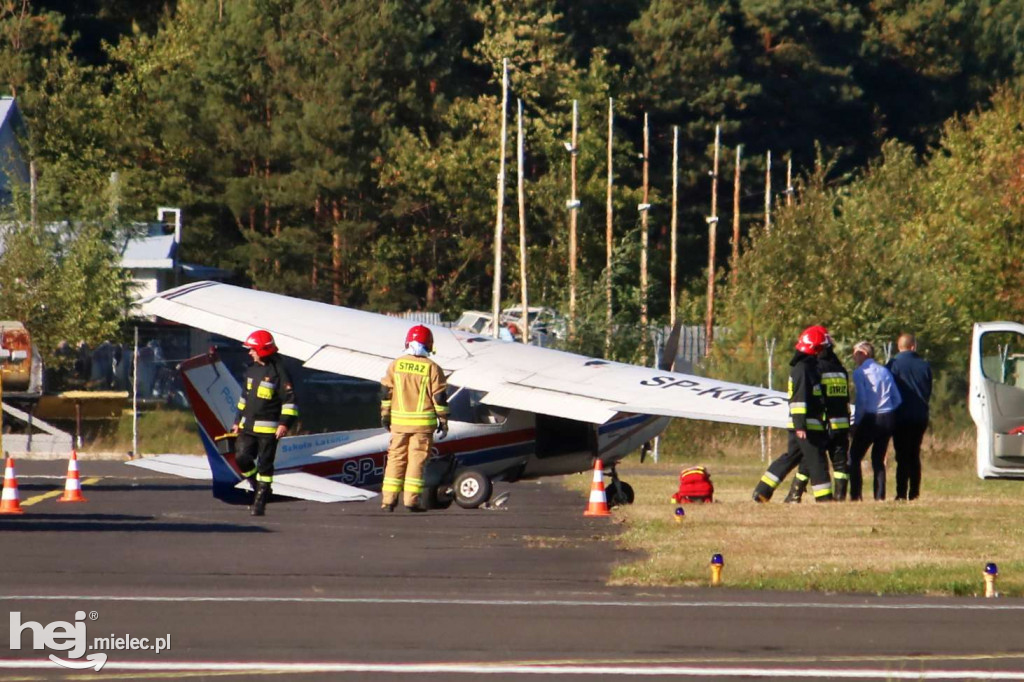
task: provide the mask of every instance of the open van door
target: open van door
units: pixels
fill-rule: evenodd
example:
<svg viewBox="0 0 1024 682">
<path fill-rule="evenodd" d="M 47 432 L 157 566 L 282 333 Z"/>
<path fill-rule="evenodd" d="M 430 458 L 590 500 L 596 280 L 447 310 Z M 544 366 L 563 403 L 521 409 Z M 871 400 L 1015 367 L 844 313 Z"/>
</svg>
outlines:
<svg viewBox="0 0 1024 682">
<path fill-rule="evenodd" d="M 1024 325 L 1010 322 L 989 322 L 974 324 L 970 368 L 969 409 L 977 428 L 977 473 L 980 478 L 1024 478 Z"/>
</svg>

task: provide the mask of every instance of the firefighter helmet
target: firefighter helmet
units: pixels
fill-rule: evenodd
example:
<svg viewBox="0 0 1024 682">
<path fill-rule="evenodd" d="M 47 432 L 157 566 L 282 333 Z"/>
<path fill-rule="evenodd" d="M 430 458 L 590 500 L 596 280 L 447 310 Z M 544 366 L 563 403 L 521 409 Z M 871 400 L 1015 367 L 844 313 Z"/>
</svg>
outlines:
<svg viewBox="0 0 1024 682">
<path fill-rule="evenodd" d="M 243 345 L 247 348 L 256 352 L 257 356 L 261 359 L 268 357 L 278 351 L 278 349 L 271 333 L 265 330 L 257 330 L 248 336 Z"/>
<path fill-rule="evenodd" d="M 824 345 L 827 347 L 834 347 L 834 342 L 827 328 L 821 325 L 816 325 L 808 328 L 805 332 L 811 330 L 819 330 L 823 334 L 825 338 Z"/>
<path fill-rule="evenodd" d="M 429 328 L 423 325 L 417 325 L 410 328 L 406 337 L 406 346 L 415 341 L 421 343 L 428 351 L 433 352 L 433 335 Z"/>
<path fill-rule="evenodd" d="M 828 345 L 828 336 L 827 332 L 823 327 L 817 326 L 812 326 L 804 330 L 801 334 L 795 346 L 796 350 L 811 355 L 815 355 Z"/>
</svg>

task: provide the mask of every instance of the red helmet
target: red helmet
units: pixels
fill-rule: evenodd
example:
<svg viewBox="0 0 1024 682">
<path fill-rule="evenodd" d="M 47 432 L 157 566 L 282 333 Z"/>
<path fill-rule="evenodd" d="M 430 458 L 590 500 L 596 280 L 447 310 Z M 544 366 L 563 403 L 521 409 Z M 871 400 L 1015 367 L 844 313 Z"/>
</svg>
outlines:
<svg viewBox="0 0 1024 682">
<path fill-rule="evenodd" d="M 243 345 L 247 348 L 256 352 L 257 356 L 262 359 L 267 357 L 277 352 L 278 350 L 273 337 L 267 330 L 258 330 L 249 335 Z"/>
<path fill-rule="evenodd" d="M 825 340 L 824 345 L 827 347 L 834 347 L 834 342 L 827 328 L 823 326 L 819 325 L 814 326 L 810 327 L 805 331 L 815 330 L 819 330 L 825 336 Z"/>
<path fill-rule="evenodd" d="M 411 342 L 415 341 L 420 343 L 429 351 L 433 352 L 433 335 L 428 327 L 421 325 L 416 325 L 409 329 L 406 338 L 407 347 Z"/>
<path fill-rule="evenodd" d="M 829 338 L 827 331 L 824 327 L 818 326 L 812 326 L 803 331 L 795 345 L 796 350 L 811 355 L 815 355 L 823 349 L 828 344 Z"/>
</svg>

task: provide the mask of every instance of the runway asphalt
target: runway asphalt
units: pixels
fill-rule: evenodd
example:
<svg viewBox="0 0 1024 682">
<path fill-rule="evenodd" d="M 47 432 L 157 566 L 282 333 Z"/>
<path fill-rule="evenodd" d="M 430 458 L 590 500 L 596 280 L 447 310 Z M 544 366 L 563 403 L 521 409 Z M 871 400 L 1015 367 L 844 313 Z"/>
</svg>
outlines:
<svg viewBox="0 0 1024 682">
<path fill-rule="evenodd" d="M 64 462 L 18 462 L 17 472 L 24 515 L 0 516 L 3 557 L 2 609 L 13 615 L 0 619 L 0 679 L 62 679 L 72 673 L 46 658 L 49 653 L 76 664 L 106 653 L 103 669 L 74 672 L 74 679 L 374 679 L 521 679 L 526 675 L 585 680 L 636 677 L 659 679 L 1024 679 L 1024 600 L 897 598 L 746 592 L 727 589 L 624 589 L 604 586 L 613 563 L 640 558 L 615 549 L 618 520 L 583 518 L 584 499 L 552 479 L 505 486 L 513 493 L 506 510 L 448 510 L 422 514 L 382 514 L 373 502 L 329 505 L 296 501 L 274 502 L 263 519 L 213 499 L 206 485 L 107 462 L 81 461 L 86 504 L 58 504 L 65 468 Z M 93 650 L 32 649 L 33 638 L 45 639 L 48 625 L 57 645 L 93 644 Z M 163 642 L 165 651 L 117 649 L 117 638 Z"/>
</svg>

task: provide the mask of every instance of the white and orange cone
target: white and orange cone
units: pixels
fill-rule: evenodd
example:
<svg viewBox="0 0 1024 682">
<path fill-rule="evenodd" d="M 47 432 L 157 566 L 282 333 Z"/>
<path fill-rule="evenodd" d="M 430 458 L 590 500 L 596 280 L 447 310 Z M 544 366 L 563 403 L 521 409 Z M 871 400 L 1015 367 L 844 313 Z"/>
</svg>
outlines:
<svg viewBox="0 0 1024 682">
<path fill-rule="evenodd" d="M 6 460 L 5 471 L 2 493 L 0 496 L 0 514 L 22 514 L 23 510 L 20 505 L 17 483 L 14 467 L 14 459 L 8 456 Z"/>
<path fill-rule="evenodd" d="M 58 502 L 86 502 L 87 500 L 81 495 L 81 489 L 76 450 L 72 449 L 71 456 L 69 460 L 68 468 L 64 493 L 58 500 Z"/>
<path fill-rule="evenodd" d="M 591 489 L 588 507 L 583 516 L 611 516 L 609 509 L 603 479 L 603 464 L 600 459 L 596 459 L 594 469 L 594 476 Z"/>
</svg>

